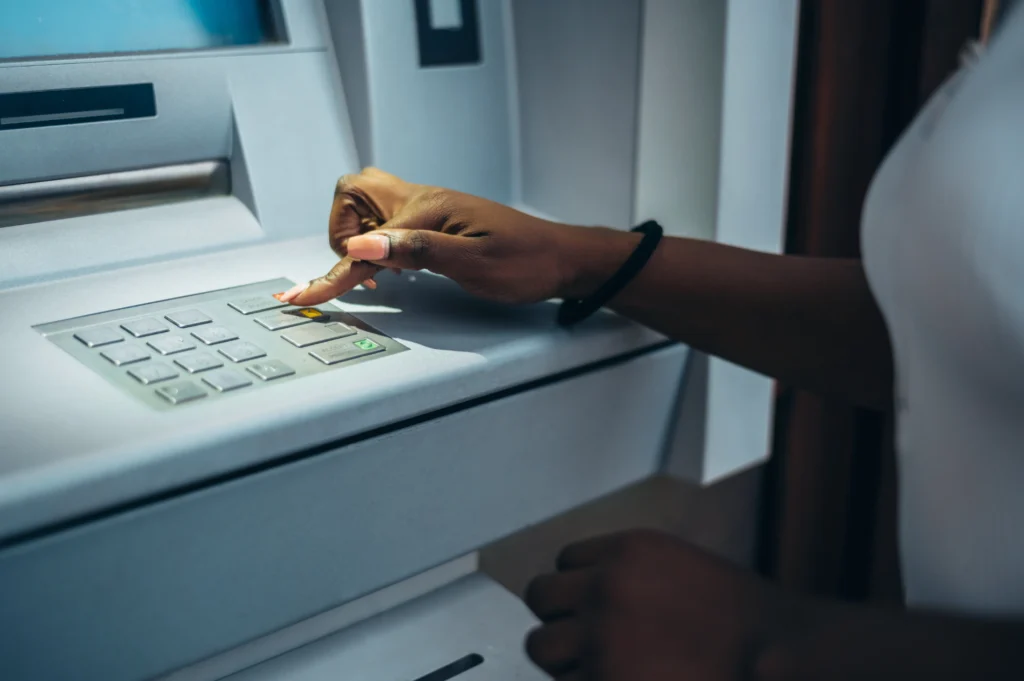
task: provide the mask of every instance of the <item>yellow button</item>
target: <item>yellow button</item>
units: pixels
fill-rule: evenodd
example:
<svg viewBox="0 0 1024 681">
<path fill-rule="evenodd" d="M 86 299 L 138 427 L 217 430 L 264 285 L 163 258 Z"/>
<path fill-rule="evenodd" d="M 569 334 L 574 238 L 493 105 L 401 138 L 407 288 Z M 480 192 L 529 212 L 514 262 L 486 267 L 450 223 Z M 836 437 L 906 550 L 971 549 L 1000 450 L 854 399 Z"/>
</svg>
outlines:
<svg viewBox="0 0 1024 681">
<path fill-rule="evenodd" d="M 310 308 L 299 310 L 299 313 L 306 317 L 310 319 L 314 319 L 323 316 L 323 313 L 316 309 Z"/>
</svg>

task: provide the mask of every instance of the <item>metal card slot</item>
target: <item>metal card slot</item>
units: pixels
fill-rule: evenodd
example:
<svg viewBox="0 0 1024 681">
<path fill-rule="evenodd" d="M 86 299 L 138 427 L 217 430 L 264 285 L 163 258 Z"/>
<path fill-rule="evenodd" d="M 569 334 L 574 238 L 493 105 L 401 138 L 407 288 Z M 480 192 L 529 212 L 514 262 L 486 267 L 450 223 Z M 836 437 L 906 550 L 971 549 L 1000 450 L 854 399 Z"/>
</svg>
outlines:
<svg viewBox="0 0 1024 681">
<path fill-rule="evenodd" d="M 0 131 L 27 128 L 151 117 L 157 115 L 154 88 L 151 83 L 9 93 L 0 94 Z"/>
</svg>

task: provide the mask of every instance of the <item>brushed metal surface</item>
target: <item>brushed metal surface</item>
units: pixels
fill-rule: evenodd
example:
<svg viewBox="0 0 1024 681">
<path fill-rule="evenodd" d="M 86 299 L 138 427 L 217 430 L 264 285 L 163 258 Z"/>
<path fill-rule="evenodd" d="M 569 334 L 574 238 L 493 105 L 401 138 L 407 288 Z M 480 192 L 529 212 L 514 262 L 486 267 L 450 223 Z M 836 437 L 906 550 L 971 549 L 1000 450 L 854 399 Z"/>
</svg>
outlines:
<svg viewBox="0 0 1024 681">
<path fill-rule="evenodd" d="M 0 186 L 0 227 L 4 227 L 144 207 L 172 202 L 231 194 L 231 181 L 228 163 L 222 159 L 192 163 Z"/>
</svg>

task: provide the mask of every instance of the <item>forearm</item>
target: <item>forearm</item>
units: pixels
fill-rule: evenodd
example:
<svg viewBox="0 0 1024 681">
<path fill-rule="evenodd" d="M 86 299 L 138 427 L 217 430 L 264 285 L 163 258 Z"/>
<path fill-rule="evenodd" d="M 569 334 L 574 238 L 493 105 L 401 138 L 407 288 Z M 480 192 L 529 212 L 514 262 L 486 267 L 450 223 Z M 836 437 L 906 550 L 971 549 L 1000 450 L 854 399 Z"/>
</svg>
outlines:
<svg viewBox="0 0 1024 681">
<path fill-rule="evenodd" d="M 882 409 L 890 407 L 892 382 L 891 350 L 885 324 L 870 292 L 860 261 L 772 255 L 705 241 L 665 237 L 640 275 L 609 305 L 612 309 L 698 349 L 780 380 L 785 383 Z M 639 239 L 636 235 L 603 235 L 580 256 L 595 279 L 604 276 L 612 263 L 621 264 L 623 247 L 608 247 L 607 241 L 626 241 L 626 250 Z"/>
<path fill-rule="evenodd" d="M 908 681 L 998 681 L 1024 678 L 1024 624 L 1012 622 L 977 621 L 951 617 L 878 611 L 849 605 L 831 606 L 833 612 L 805 635 L 771 646 L 761 655 L 754 671 L 755 681 Z"/>
</svg>

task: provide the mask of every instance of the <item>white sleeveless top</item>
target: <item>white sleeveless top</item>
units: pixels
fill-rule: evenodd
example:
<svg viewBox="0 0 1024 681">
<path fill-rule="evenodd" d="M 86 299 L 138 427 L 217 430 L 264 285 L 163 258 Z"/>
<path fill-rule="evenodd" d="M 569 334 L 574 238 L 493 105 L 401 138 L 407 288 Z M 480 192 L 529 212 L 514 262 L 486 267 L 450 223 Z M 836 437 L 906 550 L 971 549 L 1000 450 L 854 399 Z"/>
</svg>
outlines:
<svg viewBox="0 0 1024 681">
<path fill-rule="evenodd" d="M 980 59 L 961 70 L 935 95 L 880 168 L 869 193 L 863 216 L 863 251 L 870 284 L 889 326 L 895 356 L 899 471 L 900 550 L 908 606 L 970 613 L 1024 615 L 1024 5 L 1015 8 Z"/>
</svg>

